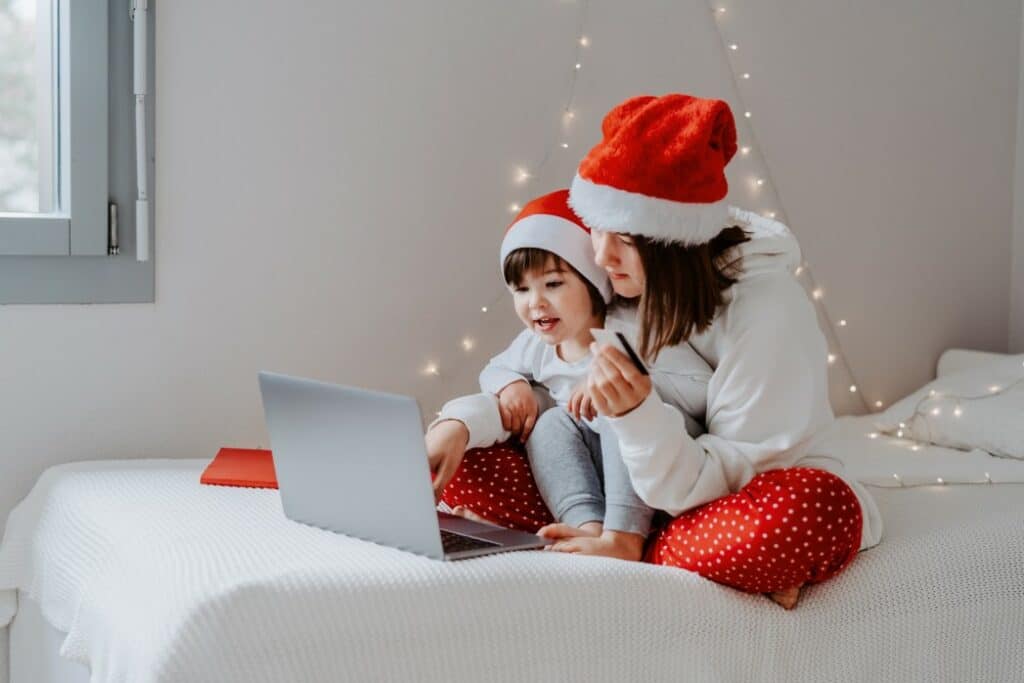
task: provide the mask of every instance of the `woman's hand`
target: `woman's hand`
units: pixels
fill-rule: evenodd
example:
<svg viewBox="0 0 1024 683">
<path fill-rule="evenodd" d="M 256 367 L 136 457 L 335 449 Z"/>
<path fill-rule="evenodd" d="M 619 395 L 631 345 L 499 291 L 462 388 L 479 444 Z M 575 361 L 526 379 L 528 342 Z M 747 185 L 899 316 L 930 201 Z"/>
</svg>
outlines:
<svg viewBox="0 0 1024 683">
<path fill-rule="evenodd" d="M 457 471 L 463 459 L 469 439 L 469 431 L 465 424 L 457 420 L 445 420 L 433 426 L 427 433 L 425 437 L 428 460 L 431 472 L 434 476 L 433 485 L 435 501 L 439 501 L 445 487 Z"/>
<path fill-rule="evenodd" d="M 574 389 L 569 401 L 568 408 L 569 413 L 577 420 L 584 419 L 591 421 L 597 416 L 597 411 L 591 397 L 588 392 L 586 380 Z"/>
<path fill-rule="evenodd" d="M 599 414 L 611 417 L 619 417 L 631 411 L 646 399 L 652 389 L 652 383 L 649 375 L 642 374 L 627 356 L 614 347 L 606 344 L 600 345 L 594 343 L 590 346 L 594 357 L 591 365 L 587 381 L 587 389 L 593 403 Z"/>
<path fill-rule="evenodd" d="M 524 381 L 516 381 L 503 388 L 498 394 L 500 414 L 503 428 L 514 436 L 519 436 L 520 440 L 525 443 L 533 429 L 539 412 L 539 406 L 537 400 L 529 383 Z"/>
</svg>

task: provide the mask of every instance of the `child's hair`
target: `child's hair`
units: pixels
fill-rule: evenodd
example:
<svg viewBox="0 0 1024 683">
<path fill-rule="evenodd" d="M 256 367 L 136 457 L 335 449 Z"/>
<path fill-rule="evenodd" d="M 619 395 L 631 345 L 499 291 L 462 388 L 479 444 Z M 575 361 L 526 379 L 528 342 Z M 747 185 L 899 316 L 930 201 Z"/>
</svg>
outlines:
<svg viewBox="0 0 1024 683">
<path fill-rule="evenodd" d="M 591 311 L 593 315 L 606 315 L 606 303 L 597 288 L 566 261 L 552 252 L 537 248 L 521 248 L 513 251 L 506 257 L 503 267 L 504 279 L 508 285 L 517 285 L 522 282 L 524 275 L 529 272 L 543 272 L 552 261 L 557 269 L 574 273 L 586 286 L 591 303 Z"/>
</svg>

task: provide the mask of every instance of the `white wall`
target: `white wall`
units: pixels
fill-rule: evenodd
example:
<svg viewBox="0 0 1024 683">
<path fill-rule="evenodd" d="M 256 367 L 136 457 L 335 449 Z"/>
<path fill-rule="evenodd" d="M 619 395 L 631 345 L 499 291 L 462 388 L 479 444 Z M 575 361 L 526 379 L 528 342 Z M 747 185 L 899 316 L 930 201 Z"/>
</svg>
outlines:
<svg viewBox="0 0 1024 683">
<path fill-rule="evenodd" d="M 428 412 L 450 393 L 471 388 L 477 368 L 517 330 L 499 280 L 496 254 L 509 203 L 567 184 L 580 155 L 598 139 L 600 115 L 627 95 L 681 91 L 728 99 L 742 112 L 707 5 L 698 1 L 592 2 L 586 31 L 592 42 L 579 75 L 576 123 L 532 187 L 519 189 L 512 181 L 515 165 L 535 166 L 556 136 L 574 54 L 578 4 L 551 0 L 512 3 L 444 2 L 252 2 L 240 14 L 236 3 L 179 0 L 157 4 L 156 302 L 153 306 L 0 307 L 0 515 L 5 515 L 47 465 L 70 460 L 137 457 L 210 457 L 219 446 L 267 444 L 254 373 L 269 369 L 417 395 Z M 990 348 L 1005 347 L 1012 156 L 1004 142 L 1014 136 L 1019 5 L 1006 0 L 961 15 L 951 1 L 915 4 L 916 11 L 859 3 L 857 12 L 807 2 L 731 4 L 729 18 L 754 66 L 748 93 L 756 127 L 795 230 L 839 316 L 852 319 L 847 348 L 863 386 L 889 401 L 925 379 L 940 349 L 953 344 Z M 732 165 L 733 201 L 757 209 L 775 202 L 768 187 L 755 197 L 744 179 L 762 170 L 758 158 Z M 441 362 L 441 377 L 424 377 L 419 371 L 430 360 Z M 465 334 L 479 340 L 471 354 L 459 347 Z M 898 34 L 890 23 L 914 17 Z M 740 139 L 753 139 L 741 116 Z M 836 387 L 849 383 L 837 368 Z M 479 307 L 499 302 L 486 316 Z"/>
</svg>

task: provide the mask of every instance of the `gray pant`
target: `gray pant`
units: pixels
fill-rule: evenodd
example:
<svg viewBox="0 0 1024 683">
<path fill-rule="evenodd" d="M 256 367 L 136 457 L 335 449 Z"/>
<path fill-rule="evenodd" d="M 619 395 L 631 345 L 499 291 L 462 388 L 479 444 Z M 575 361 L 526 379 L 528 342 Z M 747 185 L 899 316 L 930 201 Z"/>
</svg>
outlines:
<svg viewBox="0 0 1024 683">
<path fill-rule="evenodd" d="M 554 407 L 541 414 L 526 445 L 532 473 L 542 497 L 557 520 L 576 527 L 591 521 L 603 522 L 604 529 L 646 535 L 650 529 L 653 512 L 635 493 L 628 472 L 619 452 L 617 439 L 614 434 L 600 435 L 581 421 L 576 421 L 564 408 Z"/>
</svg>

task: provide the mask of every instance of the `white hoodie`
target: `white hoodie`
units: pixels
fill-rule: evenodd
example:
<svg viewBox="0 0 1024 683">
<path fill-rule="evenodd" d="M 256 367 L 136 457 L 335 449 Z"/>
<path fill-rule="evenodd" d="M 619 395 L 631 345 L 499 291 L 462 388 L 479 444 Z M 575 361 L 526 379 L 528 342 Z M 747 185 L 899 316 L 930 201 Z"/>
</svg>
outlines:
<svg viewBox="0 0 1024 683">
<path fill-rule="evenodd" d="M 751 234 L 751 240 L 725 255 L 727 260 L 742 258 L 742 271 L 707 331 L 690 337 L 689 344 L 714 370 L 708 385 L 706 422 L 707 432 L 695 439 L 688 435 L 682 412 L 652 391 L 645 401 L 624 416 L 607 419 L 620 440 L 620 449 L 638 495 L 649 505 L 676 515 L 739 490 L 759 472 L 799 466 L 825 469 L 843 478 L 856 494 L 863 512 L 862 550 L 878 544 L 882 534 L 882 520 L 876 504 L 865 488 L 847 475 L 842 461 L 825 453 L 808 453 L 813 438 L 835 419 L 828 399 L 827 346 L 811 303 L 792 272 L 802 262 L 798 243 L 785 224 L 732 208 L 731 217 Z M 672 375 L 671 354 L 660 353 L 651 370 Z M 635 313 L 627 309 L 616 314 L 621 326 L 636 325 Z"/>
</svg>

